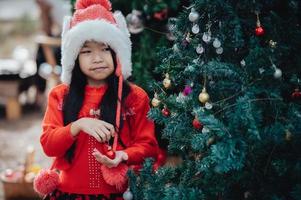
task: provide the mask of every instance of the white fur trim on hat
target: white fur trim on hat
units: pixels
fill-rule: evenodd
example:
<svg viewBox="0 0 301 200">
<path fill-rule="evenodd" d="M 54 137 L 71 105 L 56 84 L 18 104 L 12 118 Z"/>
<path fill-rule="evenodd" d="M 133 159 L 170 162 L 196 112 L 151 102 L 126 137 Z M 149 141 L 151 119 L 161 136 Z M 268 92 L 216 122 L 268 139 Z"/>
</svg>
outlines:
<svg viewBox="0 0 301 200">
<path fill-rule="evenodd" d="M 64 35 L 69 31 L 72 18 L 71 16 L 65 16 L 64 18 L 62 30 L 61 37 L 64 38 Z"/>
<path fill-rule="evenodd" d="M 126 20 L 124 16 L 121 11 L 115 11 L 113 15 L 114 18 L 119 28 L 129 37 L 130 37 L 130 34 L 128 29 L 127 26 Z"/>
<path fill-rule="evenodd" d="M 62 73 L 61 78 L 63 83 L 70 84 L 71 80 L 72 72 L 76 58 L 77 58 L 81 48 L 84 43 L 91 40 L 104 43 L 110 46 L 115 52 L 120 62 L 123 76 L 126 80 L 130 76 L 132 71 L 131 54 L 131 42 L 129 36 L 121 29 L 115 25 L 105 20 L 89 20 L 78 23 L 78 24 L 70 29 L 66 26 L 70 19 L 66 18 L 66 22 L 64 28 L 62 36 Z"/>
</svg>

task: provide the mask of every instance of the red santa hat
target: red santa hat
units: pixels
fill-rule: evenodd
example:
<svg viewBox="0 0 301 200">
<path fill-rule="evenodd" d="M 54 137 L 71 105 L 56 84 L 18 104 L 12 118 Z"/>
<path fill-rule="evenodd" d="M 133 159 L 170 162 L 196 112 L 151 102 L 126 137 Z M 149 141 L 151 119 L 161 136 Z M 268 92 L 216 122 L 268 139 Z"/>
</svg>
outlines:
<svg viewBox="0 0 301 200">
<path fill-rule="evenodd" d="M 72 17 L 70 16 L 65 17 L 63 26 L 62 39 L 62 74 L 61 78 L 63 83 L 70 84 L 71 80 L 72 72 L 76 58 L 77 58 L 81 48 L 86 41 L 91 41 L 91 40 L 104 43 L 110 46 L 116 54 L 118 62 L 116 73 L 118 76 L 122 74 L 124 79 L 126 79 L 130 76 L 132 71 L 131 54 L 131 44 L 130 37 L 125 18 L 119 10 L 113 13 L 111 11 L 112 8 L 109 0 L 77 0 L 75 7 L 76 10 Z"/>
</svg>

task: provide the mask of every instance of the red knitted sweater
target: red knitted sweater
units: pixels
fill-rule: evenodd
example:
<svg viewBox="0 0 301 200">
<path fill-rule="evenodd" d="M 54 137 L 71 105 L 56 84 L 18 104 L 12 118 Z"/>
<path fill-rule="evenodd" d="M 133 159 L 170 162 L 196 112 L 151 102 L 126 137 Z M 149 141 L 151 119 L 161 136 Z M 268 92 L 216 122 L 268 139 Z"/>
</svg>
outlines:
<svg viewBox="0 0 301 200">
<path fill-rule="evenodd" d="M 83 194 L 107 194 L 120 192 L 113 187 L 105 183 L 100 170 L 101 164 L 96 160 L 92 154 L 94 148 L 100 149 L 101 143 L 97 142 L 94 138 L 81 131 L 75 140 L 72 136 L 70 132 L 71 123 L 65 126 L 63 124 L 62 106 L 64 94 L 69 90 L 67 85 L 61 84 L 51 90 L 49 94 L 47 109 L 42 123 L 43 131 L 40 140 L 45 154 L 50 157 L 55 157 L 54 164 L 54 168 L 61 170 L 60 177 L 61 182 L 59 189 L 64 192 Z M 123 127 L 120 133 L 120 137 L 126 147 L 125 151 L 129 157 L 127 161 L 128 165 L 141 165 L 145 158 L 150 157 L 156 158 L 158 151 L 158 146 L 154 132 L 154 123 L 146 117 L 149 110 L 149 98 L 143 89 L 135 85 L 131 84 L 131 91 L 125 101 L 125 107 L 122 111 Z M 84 102 L 79 114 L 79 118 L 86 117 L 95 117 L 90 115 L 90 109 L 96 110 L 108 86 L 102 86 L 98 88 L 86 85 Z M 68 148 L 76 141 L 76 147 L 73 160 L 70 165 L 63 157 Z M 121 150 L 124 148 L 119 144 L 116 150 Z M 124 190 L 128 187 L 125 184 Z"/>
</svg>

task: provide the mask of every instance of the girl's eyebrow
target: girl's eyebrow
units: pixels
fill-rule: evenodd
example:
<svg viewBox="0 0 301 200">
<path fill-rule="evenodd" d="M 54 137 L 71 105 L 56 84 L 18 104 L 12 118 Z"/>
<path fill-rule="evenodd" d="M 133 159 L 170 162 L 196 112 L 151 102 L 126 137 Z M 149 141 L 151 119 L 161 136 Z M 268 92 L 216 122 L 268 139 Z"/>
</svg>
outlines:
<svg viewBox="0 0 301 200">
<path fill-rule="evenodd" d="M 88 48 L 89 47 L 89 43 L 85 43 L 82 48 Z M 106 44 L 103 43 L 99 45 L 102 47 L 110 47 Z"/>
<path fill-rule="evenodd" d="M 101 46 L 102 47 L 110 47 L 106 44 L 102 43 Z"/>
</svg>

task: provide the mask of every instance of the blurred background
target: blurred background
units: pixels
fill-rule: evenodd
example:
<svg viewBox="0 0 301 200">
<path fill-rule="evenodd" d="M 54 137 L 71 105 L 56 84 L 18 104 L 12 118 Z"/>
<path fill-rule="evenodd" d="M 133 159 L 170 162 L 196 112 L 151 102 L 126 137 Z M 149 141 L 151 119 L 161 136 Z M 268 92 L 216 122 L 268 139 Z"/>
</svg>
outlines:
<svg viewBox="0 0 301 200">
<path fill-rule="evenodd" d="M 0 172 L 1 170 L 0 200 L 5 199 L 4 186 L 7 190 L 7 195 L 17 192 L 16 186 L 25 186 L 18 184 L 11 184 L 14 182 L 18 182 L 21 178 L 25 165 L 26 158 L 34 157 L 30 171 L 38 170 L 38 168 L 49 166 L 49 161 L 42 153 L 39 143 L 39 135 L 41 132 L 41 125 L 42 113 L 36 101 L 37 89 L 33 83 L 33 78 L 37 73 L 36 54 L 37 56 L 38 45 L 36 37 L 41 33 L 40 9 L 35 0 L 0 0 L 0 96 Z M 29 183 L 31 178 L 32 174 L 27 177 Z"/>
</svg>

